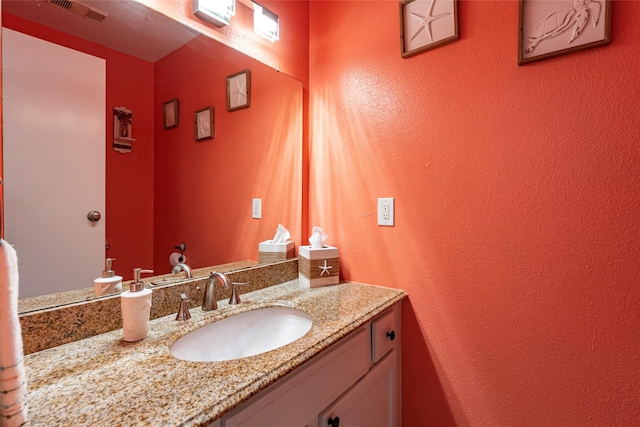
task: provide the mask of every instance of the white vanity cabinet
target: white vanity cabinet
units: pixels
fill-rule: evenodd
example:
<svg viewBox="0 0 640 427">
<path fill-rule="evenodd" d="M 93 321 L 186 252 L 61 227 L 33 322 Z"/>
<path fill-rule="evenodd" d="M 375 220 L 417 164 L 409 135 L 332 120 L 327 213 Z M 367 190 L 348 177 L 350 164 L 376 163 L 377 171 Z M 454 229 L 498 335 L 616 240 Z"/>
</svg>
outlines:
<svg viewBox="0 0 640 427">
<path fill-rule="evenodd" d="M 395 427 L 401 425 L 400 358 L 401 301 L 347 336 L 259 394 L 210 425 L 210 427 L 254 427 L 258 426 L 309 427 L 336 427 L 340 426 Z"/>
</svg>

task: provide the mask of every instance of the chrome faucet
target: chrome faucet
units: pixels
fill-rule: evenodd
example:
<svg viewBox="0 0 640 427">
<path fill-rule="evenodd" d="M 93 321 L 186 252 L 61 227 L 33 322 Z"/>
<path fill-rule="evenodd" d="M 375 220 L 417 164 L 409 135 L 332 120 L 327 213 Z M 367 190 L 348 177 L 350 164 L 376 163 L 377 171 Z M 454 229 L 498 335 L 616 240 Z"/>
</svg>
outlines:
<svg viewBox="0 0 640 427">
<path fill-rule="evenodd" d="M 188 279 L 192 278 L 192 274 L 191 270 L 189 266 L 183 263 L 178 263 L 173 267 L 172 272 L 174 274 L 178 274 L 181 270 L 185 272 L 186 276 L 187 280 Z"/>
<path fill-rule="evenodd" d="M 207 281 L 205 288 L 204 296 L 202 306 L 202 311 L 209 311 L 214 310 L 218 308 L 217 303 L 215 292 L 215 282 L 219 279 L 224 287 L 228 289 L 231 287 L 231 283 L 225 274 L 216 271 L 212 271 Z"/>
</svg>

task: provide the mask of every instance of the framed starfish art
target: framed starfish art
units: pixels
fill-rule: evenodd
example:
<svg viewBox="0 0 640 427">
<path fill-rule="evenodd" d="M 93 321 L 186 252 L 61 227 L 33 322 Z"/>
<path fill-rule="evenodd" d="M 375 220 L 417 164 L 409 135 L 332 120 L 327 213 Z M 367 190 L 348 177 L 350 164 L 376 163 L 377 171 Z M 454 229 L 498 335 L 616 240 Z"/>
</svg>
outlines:
<svg viewBox="0 0 640 427">
<path fill-rule="evenodd" d="M 251 103 L 251 71 L 247 69 L 227 77 L 227 110 L 232 111 L 250 107 Z"/>
<path fill-rule="evenodd" d="M 519 42 L 518 61 L 519 65 L 607 44 L 610 42 L 610 30 L 611 0 L 519 0 Z"/>
<path fill-rule="evenodd" d="M 400 3 L 401 55 L 406 58 L 451 42 L 458 39 L 458 25 L 456 0 L 405 0 Z"/>
</svg>

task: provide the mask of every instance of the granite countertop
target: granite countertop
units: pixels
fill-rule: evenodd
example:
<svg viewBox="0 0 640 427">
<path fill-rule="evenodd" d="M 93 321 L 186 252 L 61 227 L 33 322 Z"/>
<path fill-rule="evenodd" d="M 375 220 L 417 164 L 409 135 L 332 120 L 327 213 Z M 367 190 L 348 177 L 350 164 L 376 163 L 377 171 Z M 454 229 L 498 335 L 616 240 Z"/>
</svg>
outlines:
<svg viewBox="0 0 640 427">
<path fill-rule="evenodd" d="M 175 321 L 175 314 L 150 321 L 150 334 L 145 340 L 135 343 L 124 343 L 121 329 L 25 356 L 28 384 L 29 426 L 149 426 L 205 426 L 267 387 L 406 296 L 403 291 L 351 282 L 311 289 L 295 280 L 242 295 L 242 305 L 229 306 L 222 300 L 217 311 L 204 312 L 199 308 L 191 309 L 192 318 L 185 322 Z M 199 327 L 240 312 L 268 306 L 282 306 L 300 309 L 312 317 L 313 327 L 304 337 L 279 349 L 247 358 L 222 362 L 189 362 L 176 359 L 170 354 L 170 347 L 178 338 Z"/>
</svg>

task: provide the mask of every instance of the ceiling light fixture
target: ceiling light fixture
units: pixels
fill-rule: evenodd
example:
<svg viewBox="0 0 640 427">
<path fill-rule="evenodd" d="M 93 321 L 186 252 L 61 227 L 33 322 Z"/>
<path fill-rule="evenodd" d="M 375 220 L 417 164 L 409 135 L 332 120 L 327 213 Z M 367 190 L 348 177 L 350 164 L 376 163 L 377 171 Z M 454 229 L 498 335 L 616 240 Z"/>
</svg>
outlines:
<svg viewBox="0 0 640 427">
<path fill-rule="evenodd" d="M 279 17 L 273 12 L 257 3 L 253 2 L 254 6 L 254 31 L 261 36 L 266 38 L 272 42 L 279 39 Z"/>
<path fill-rule="evenodd" d="M 231 17 L 235 15 L 235 0 L 194 0 L 194 14 L 199 17 L 208 21 L 219 27 L 222 27 L 229 24 Z"/>
</svg>

